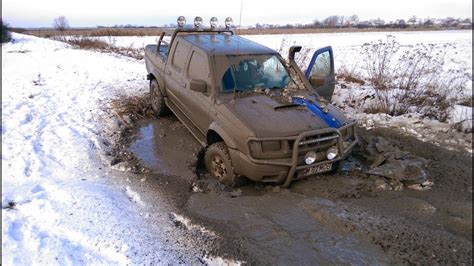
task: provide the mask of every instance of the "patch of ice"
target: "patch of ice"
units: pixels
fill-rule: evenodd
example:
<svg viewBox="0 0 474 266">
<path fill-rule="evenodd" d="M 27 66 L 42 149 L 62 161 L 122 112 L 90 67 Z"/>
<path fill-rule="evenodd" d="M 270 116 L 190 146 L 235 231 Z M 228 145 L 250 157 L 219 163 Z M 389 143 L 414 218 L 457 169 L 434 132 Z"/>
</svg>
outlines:
<svg viewBox="0 0 474 266">
<path fill-rule="evenodd" d="M 205 257 L 203 259 L 206 264 L 210 266 L 236 266 L 246 264 L 244 263 L 246 262 L 237 260 L 231 259 L 227 259 L 220 257 Z"/>
<path fill-rule="evenodd" d="M 129 186 L 126 186 L 125 189 L 126 194 L 132 202 L 134 202 L 142 206 L 146 205 L 145 204 L 141 199 L 140 194 L 132 190 Z"/>
<path fill-rule="evenodd" d="M 215 232 L 211 231 L 204 227 L 200 225 L 197 225 L 191 222 L 191 220 L 183 216 L 172 212 L 170 215 L 173 221 L 182 224 L 187 230 L 194 231 L 198 231 L 207 235 L 216 237 L 217 235 Z"/>
</svg>

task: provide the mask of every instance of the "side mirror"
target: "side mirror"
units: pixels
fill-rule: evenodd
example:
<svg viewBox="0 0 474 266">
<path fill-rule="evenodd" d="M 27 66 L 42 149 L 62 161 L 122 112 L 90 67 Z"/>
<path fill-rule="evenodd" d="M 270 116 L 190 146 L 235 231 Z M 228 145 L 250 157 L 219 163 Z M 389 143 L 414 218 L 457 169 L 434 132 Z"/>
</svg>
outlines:
<svg viewBox="0 0 474 266">
<path fill-rule="evenodd" d="M 303 46 L 291 46 L 289 50 L 289 54 L 288 57 L 290 61 L 294 61 L 295 55 L 296 53 L 301 51 L 302 47 Z"/>
<path fill-rule="evenodd" d="M 190 90 L 203 93 L 207 91 L 207 84 L 206 82 L 202 80 L 192 79 L 190 83 Z"/>
<path fill-rule="evenodd" d="M 315 87 L 323 86 L 325 82 L 325 78 L 317 75 L 312 75 L 309 77 L 309 81 L 312 86 Z"/>
</svg>

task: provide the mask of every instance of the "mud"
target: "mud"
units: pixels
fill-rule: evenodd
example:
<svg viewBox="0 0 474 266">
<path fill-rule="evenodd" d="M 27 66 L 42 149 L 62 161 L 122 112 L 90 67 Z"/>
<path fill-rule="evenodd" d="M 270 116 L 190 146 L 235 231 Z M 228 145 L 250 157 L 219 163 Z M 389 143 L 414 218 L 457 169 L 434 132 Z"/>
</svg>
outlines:
<svg viewBox="0 0 474 266">
<path fill-rule="evenodd" d="M 148 169 L 137 173 L 137 179 L 142 180 L 147 194 L 158 193 L 174 207 L 172 214 L 168 214 L 170 221 L 189 236 L 189 241 L 202 254 L 198 261 L 206 265 L 205 257 L 218 257 L 255 264 L 434 264 L 472 264 L 472 169 L 471 154 L 461 151 L 450 151 L 429 143 L 423 142 L 392 129 L 359 130 L 362 146 L 354 153 L 354 159 L 363 161 L 364 153 L 374 138 L 382 137 L 392 146 L 415 157 L 423 159 L 427 176 L 434 184 L 429 190 L 417 190 L 401 182 L 397 183 L 391 179 L 366 173 L 363 169 L 352 168 L 347 174 L 339 173 L 321 175 L 294 182 L 289 189 L 248 182 L 235 190 L 210 179 L 199 164 L 200 146 L 175 117 L 171 116 L 154 120 L 138 121 L 118 146 L 125 147 L 126 153 L 132 153 L 134 169 Z M 201 246 L 195 243 L 208 243 Z"/>
</svg>

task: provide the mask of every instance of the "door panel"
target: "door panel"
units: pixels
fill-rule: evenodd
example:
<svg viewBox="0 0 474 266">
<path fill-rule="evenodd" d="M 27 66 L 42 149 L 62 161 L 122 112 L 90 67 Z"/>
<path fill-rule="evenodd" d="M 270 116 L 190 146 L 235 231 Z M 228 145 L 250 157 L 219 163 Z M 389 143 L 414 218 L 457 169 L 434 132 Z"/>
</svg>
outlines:
<svg viewBox="0 0 474 266">
<path fill-rule="evenodd" d="M 209 96 L 211 89 L 211 81 L 209 63 L 206 55 L 199 51 L 195 50 L 191 52 L 191 53 L 186 71 L 186 85 L 185 89 L 180 97 L 182 97 L 184 105 L 186 105 L 185 109 L 186 114 L 194 123 L 197 128 L 205 135 L 206 132 L 211 122 L 209 115 L 209 110 L 211 101 Z M 205 93 L 193 91 L 190 88 L 190 84 L 193 79 L 206 81 L 207 87 L 207 92 Z"/>
<path fill-rule="evenodd" d="M 185 80 L 185 67 L 189 54 L 191 47 L 189 44 L 179 41 L 178 41 L 171 52 L 171 56 L 169 56 L 167 65 L 165 69 L 165 85 L 167 88 L 167 94 L 170 100 L 181 110 L 183 110 L 183 104 L 179 96 L 185 88 L 186 85 Z"/>
<path fill-rule="evenodd" d="M 334 61 L 333 52 L 331 46 L 327 46 L 316 51 L 313 56 L 307 69 L 305 73 L 305 76 L 308 80 L 317 93 L 321 96 L 330 101 L 332 97 L 334 91 L 335 85 L 335 78 Z"/>
</svg>

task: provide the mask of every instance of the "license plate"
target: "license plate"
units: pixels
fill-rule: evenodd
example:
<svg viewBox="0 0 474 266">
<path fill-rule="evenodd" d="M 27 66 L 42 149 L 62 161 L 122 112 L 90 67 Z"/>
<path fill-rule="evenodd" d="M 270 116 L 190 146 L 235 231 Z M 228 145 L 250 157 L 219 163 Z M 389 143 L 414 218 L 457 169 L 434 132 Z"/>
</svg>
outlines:
<svg viewBox="0 0 474 266">
<path fill-rule="evenodd" d="M 330 171 L 332 167 L 332 163 L 325 163 L 327 164 L 323 164 L 311 167 L 303 170 L 298 173 L 298 176 L 301 177 L 313 175 L 319 173 Z"/>
</svg>

